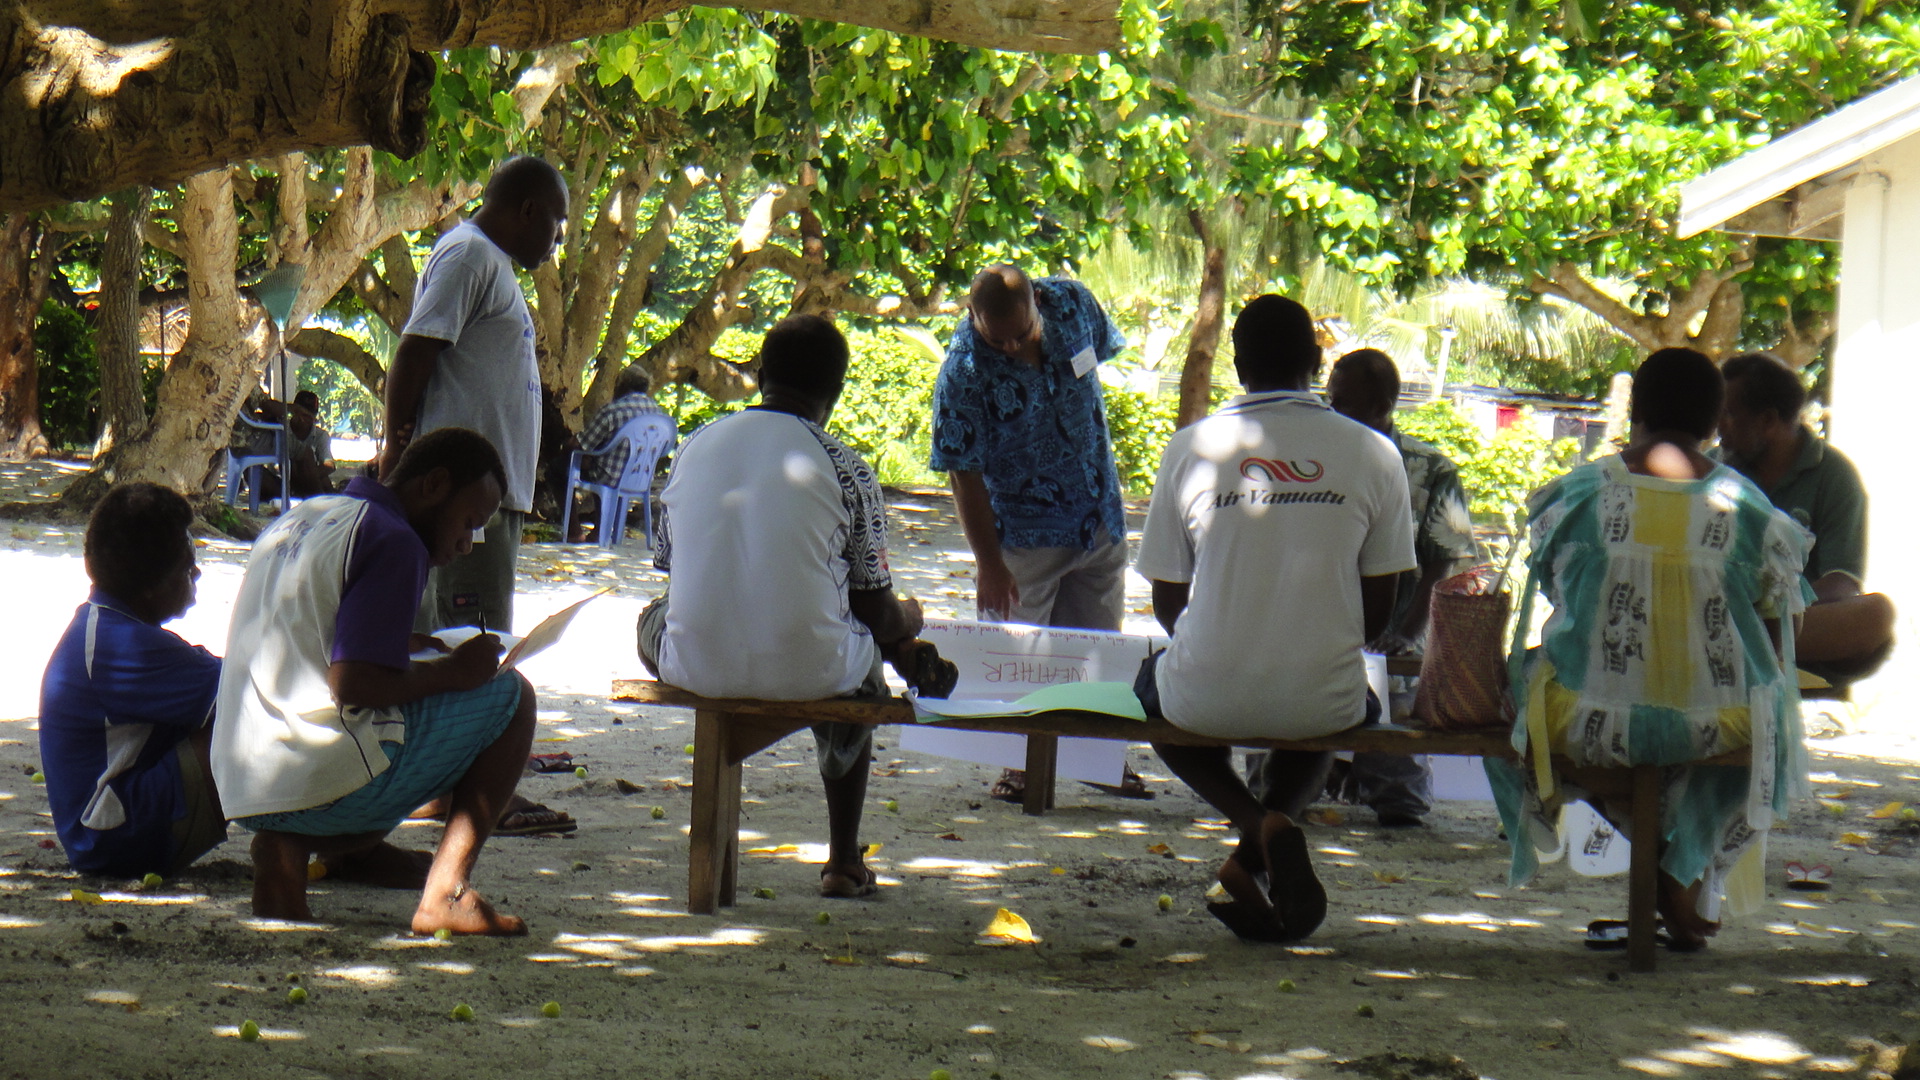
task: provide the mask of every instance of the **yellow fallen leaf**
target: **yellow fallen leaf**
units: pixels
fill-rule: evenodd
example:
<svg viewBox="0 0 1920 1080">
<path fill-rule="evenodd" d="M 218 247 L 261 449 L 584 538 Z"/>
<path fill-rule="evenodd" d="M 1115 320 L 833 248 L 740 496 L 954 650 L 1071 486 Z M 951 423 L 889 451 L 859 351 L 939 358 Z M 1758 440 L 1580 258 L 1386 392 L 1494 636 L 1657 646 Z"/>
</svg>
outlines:
<svg viewBox="0 0 1920 1080">
<path fill-rule="evenodd" d="M 98 905 L 107 902 L 100 894 L 74 887 L 71 891 L 71 899 L 75 902 L 87 905 Z"/>
<path fill-rule="evenodd" d="M 1309 823 L 1324 826 L 1336 826 L 1344 824 L 1344 816 L 1340 811 L 1333 809 L 1314 809 L 1306 812 L 1305 816 Z"/>
<path fill-rule="evenodd" d="M 798 853 L 800 849 L 797 844 L 788 843 L 774 846 L 752 848 L 747 850 L 747 854 L 787 854 Z"/>
<path fill-rule="evenodd" d="M 878 854 L 883 848 L 884 844 L 880 842 L 875 842 L 865 845 L 864 855 L 871 856 Z"/>
<path fill-rule="evenodd" d="M 1392 884 L 1403 883 L 1405 880 L 1402 876 L 1383 871 L 1374 871 L 1373 875 L 1375 879 L 1383 883 Z"/>
<path fill-rule="evenodd" d="M 1205 1031 L 1189 1032 L 1189 1041 L 1201 1045 L 1225 1049 L 1233 1053 L 1248 1053 L 1252 1048 L 1250 1043 L 1228 1041 Z"/>
<path fill-rule="evenodd" d="M 1164 962 L 1176 964 L 1188 964 L 1206 960 L 1206 954 L 1195 952 L 1183 952 L 1170 955 L 1162 959 Z"/>
<path fill-rule="evenodd" d="M 1842 835 L 1838 843 L 1845 845 L 1868 845 L 1873 838 L 1865 834 L 1854 832 L 1847 832 Z"/>
<path fill-rule="evenodd" d="M 863 961 L 851 956 L 827 956 L 823 958 L 826 963 L 841 966 L 861 966 Z"/>
<path fill-rule="evenodd" d="M 1049 871 L 1050 874 L 1054 876 L 1062 876 L 1066 874 L 1066 870 L 1061 867 L 1052 867 Z"/>
<path fill-rule="evenodd" d="M 1170 858 L 1175 857 L 1175 853 L 1171 847 L 1165 843 L 1157 843 L 1147 848 L 1148 853 Z"/>
<path fill-rule="evenodd" d="M 1125 1052 L 1137 1049 L 1136 1045 L 1128 1040 L 1115 1036 L 1103 1035 L 1087 1036 L 1083 1041 L 1087 1045 L 1097 1048 L 1107 1049 L 1116 1053 Z"/>
<path fill-rule="evenodd" d="M 1005 943 L 1033 944 L 1040 940 L 1033 932 L 1027 922 L 1019 915 L 1005 908 L 1000 908 L 987 928 L 980 934 L 983 938 Z"/>
<path fill-rule="evenodd" d="M 1891 801 L 1866 815 L 1871 819 L 1889 819 L 1897 816 L 1904 807 L 1904 803 L 1900 801 Z"/>
</svg>

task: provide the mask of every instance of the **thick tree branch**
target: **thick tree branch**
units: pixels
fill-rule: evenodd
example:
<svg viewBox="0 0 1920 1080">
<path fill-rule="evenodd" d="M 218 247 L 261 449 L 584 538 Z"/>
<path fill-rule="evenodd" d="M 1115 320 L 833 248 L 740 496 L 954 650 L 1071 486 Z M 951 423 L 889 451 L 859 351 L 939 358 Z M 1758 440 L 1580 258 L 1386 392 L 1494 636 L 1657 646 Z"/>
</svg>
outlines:
<svg viewBox="0 0 1920 1080">
<path fill-rule="evenodd" d="M 324 358 L 340 365 L 351 373 L 366 390 L 377 398 L 383 396 L 385 369 L 379 359 L 362 347 L 357 341 L 328 329 L 308 326 L 290 337 L 288 347 L 295 352 L 307 356 Z"/>
</svg>

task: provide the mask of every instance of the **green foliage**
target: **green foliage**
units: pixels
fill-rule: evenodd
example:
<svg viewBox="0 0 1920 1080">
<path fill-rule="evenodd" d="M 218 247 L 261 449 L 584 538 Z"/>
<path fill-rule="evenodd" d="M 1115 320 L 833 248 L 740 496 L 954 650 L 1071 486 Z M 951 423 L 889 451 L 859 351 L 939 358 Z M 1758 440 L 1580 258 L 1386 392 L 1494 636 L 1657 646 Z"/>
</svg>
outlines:
<svg viewBox="0 0 1920 1080">
<path fill-rule="evenodd" d="M 345 368 L 324 359 L 310 358 L 297 373 L 297 389 L 314 391 L 320 400 L 320 424 L 335 435 L 379 436 L 381 429 L 382 404 Z"/>
<path fill-rule="evenodd" d="M 932 392 L 940 363 L 918 347 L 889 332 L 856 330 L 847 333 L 852 359 L 845 390 L 826 428 L 872 464 L 881 483 L 890 486 L 941 484 L 944 478 L 926 468 L 931 448 Z M 717 402 L 681 384 L 660 395 L 662 406 L 675 418 L 683 437 L 702 425 L 741 409 L 751 402 Z M 758 335 L 735 330 L 722 337 L 714 352 L 736 364 L 750 360 L 758 344 Z"/>
<path fill-rule="evenodd" d="M 1125 388 L 1108 386 L 1104 392 L 1109 433 L 1123 491 L 1130 496 L 1145 497 L 1151 493 L 1163 452 L 1177 427 L 1178 397 L 1174 394 L 1148 394 Z"/>
<path fill-rule="evenodd" d="M 67 450 L 91 445 L 97 436 L 100 380 L 92 326 L 84 313 L 51 299 L 44 304 L 35 327 L 42 429 L 51 446 Z"/>
<path fill-rule="evenodd" d="M 1537 432 L 1531 412 L 1523 409 L 1514 423 L 1489 439 L 1449 401 L 1439 400 L 1395 415 L 1395 428 L 1441 449 L 1457 466 L 1475 516 L 1498 517 L 1511 537 L 1525 524 L 1526 500 L 1533 491 L 1566 472 L 1579 461 L 1580 444 L 1574 440 L 1551 440 Z"/>
</svg>

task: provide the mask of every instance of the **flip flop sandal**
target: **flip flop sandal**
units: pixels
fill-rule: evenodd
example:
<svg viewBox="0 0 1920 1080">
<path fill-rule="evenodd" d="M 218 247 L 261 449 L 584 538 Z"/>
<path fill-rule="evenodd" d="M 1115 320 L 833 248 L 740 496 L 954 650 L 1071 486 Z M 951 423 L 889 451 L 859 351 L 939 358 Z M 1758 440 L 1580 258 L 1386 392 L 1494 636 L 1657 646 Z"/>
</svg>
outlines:
<svg viewBox="0 0 1920 1080">
<path fill-rule="evenodd" d="M 575 767 L 573 757 L 570 753 L 561 752 L 548 754 L 534 754 L 529 756 L 528 767 L 532 772 L 542 774 L 572 772 Z"/>
<path fill-rule="evenodd" d="M 1157 794 L 1147 788 L 1143 779 L 1128 766 L 1124 766 L 1122 782 L 1118 785 L 1112 785 L 1087 781 L 1081 781 L 1086 785 L 1109 795 L 1124 798 L 1143 800 L 1153 800 Z"/>
<path fill-rule="evenodd" d="M 990 798 L 998 800 L 1018 803 L 1024 801 L 1025 789 L 1025 770 L 1005 769 L 990 791 Z"/>
<path fill-rule="evenodd" d="M 523 836 L 568 834 L 576 831 L 579 826 L 577 821 L 564 811 L 556 811 L 542 804 L 536 803 L 509 813 L 503 817 L 494 831 L 494 836 Z"/>
<path fill-rule="evenodd" d="M 1787 876 L 1786 888 L 1799 891 L 1828 891 L 1832 885 L 1833 870 L 1829 865 L 1819 864 L 1810 867 L 1795 860 L 1786 864 L 1784 868 Z"/>
<path fill-rule="evenodd" d="M 833 871 L 823 869 L 821 873 L 820 895 L 824 898 L 855 899 L 871 896 L 878 892 L 877 874 L 870 868 L 864 868 L 865 880 L 857 883 L 838 884 L 830 886 L 827 881 L 827 874 Z"/>
<path fill-rule="evenodd" d="M 1256 912 L 1246 905 L 1234 902 L 1218 902 L 1210 901 L 1206 903 L 1207 912 L 1232 931 L 1240 940 L 1261 943 L 1282 943 L 1293 939 L 1273 914 Z"/>
<path fill-rule="evenodd" d="M 1587 948 L 1597 951 L 1625 950 L 1629 945 L 1629 924 L 1624 920 L 1613 920 L 1601 919 L 1589 923 L 1584 941 Z M 1674 951 L 1695 951 L 1697 947 L 1677 946 L 1662 924 L 1656 924 L 1655 942 Z"/>
<path fill-rule="evenodd" d="M 1314 932 L 1325 918 L 1327 907 L 1326 891 L 1314 871 L 1304 832 L 1295 824 L 1281 831 L 1266 842 L 1265 850 L 1269 884 L 1269 896 L 1278 920 L 1285 929 L 1290 940 L 1302 939 Z"/>
</svg>

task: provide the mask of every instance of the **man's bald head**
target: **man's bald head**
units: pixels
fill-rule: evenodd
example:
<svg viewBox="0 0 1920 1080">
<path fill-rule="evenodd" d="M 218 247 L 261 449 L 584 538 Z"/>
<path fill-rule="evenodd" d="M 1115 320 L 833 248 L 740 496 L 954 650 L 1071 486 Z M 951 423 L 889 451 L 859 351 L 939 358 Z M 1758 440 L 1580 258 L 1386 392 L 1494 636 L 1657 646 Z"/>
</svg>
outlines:
<svg viewBox="0 0 1920 1080">
<path fill-rule="evenodd" d="M 1019 268 L 1004 264 L 997 264 L 983 269 L 972 282 L 969 297 L 970 316 L 975 335 L 991 347 L 1007 355 L 1015 355 L 1029 342 L 1038 340 L 1042 331 L 1042 320 L 1035 303 L 1031 280 Z"/>
<path fill-rule="evenodd" d="M 563 176 L 553 165 L 538 157 L 524 156 L 511 159 L 497 169 L 486 186 L 483 205 L 473 221 L 491 240 L 517 262 L 530 270 L 546 262 L 561 239 L 568 214 L 568 190 Z"/>
<path fill-rule="evenodd" d="M 1397 367 L 1387 354 L 1378 349 L 1364 348 L 1347 353 L 1336 362 L 1329 375 L 1326 387 L 1330 405 L 1339 413 L 1384 433 L 1392 428 L 1391 419 L 1400 391 L 1400 378 Z"/>
</svg>

